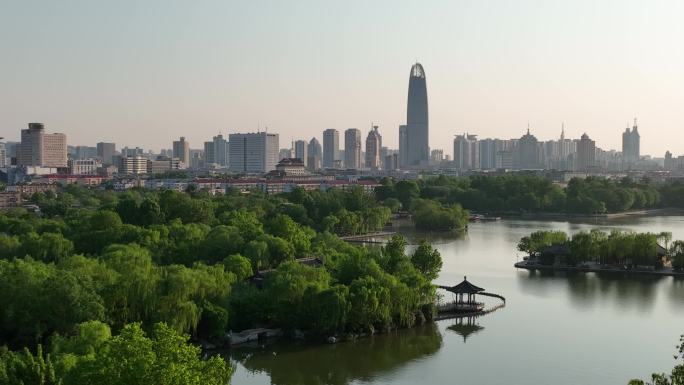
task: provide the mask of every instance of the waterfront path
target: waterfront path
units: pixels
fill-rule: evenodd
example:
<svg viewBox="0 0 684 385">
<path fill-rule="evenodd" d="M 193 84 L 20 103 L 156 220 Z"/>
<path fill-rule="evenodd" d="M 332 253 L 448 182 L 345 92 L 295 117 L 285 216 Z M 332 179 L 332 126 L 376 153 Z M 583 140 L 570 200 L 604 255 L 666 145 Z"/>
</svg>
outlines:
<svg viewBox="0 0 684 385">
<path fill-rule="evenodd" d="M 640 269 L 627 269 L 616 267 L 599 265 L 591 266 L 574 266 L 552 265 L 544 265 L 537 263 L 533 263 L 526 261 L 521 261 L 514 264 L 516 268 L 529 270 L 571 272 L 583 272 L 624 274 L 637 275 L 663 276 L 684 277 L 684 271 L 676 271 L 671 268 L 665 268 L 656 270 Z"/>
<path fill-rule="evenodd" d="M 372 243 L 385 243 L 380 241 L 375 241 L 371 238 L 387 238 L 392 236 L 396 234 L 396 232 L 372 232 L 374 233 L 369 233 L 357 235 L 354 235 L 339 237 L 343 240 L 349 242 Z"/>
</svg>

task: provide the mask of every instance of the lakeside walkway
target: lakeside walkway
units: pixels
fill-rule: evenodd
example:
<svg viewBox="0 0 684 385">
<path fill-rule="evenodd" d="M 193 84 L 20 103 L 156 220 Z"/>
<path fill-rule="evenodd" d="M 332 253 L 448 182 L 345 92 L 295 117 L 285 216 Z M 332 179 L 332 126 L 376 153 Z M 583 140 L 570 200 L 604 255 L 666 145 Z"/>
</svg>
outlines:
<svg viewBox="0 0 684 385">
<path fill-rule="evenodd" d="M 477 311 L 469 312 L 439 312 L 432 320 L 437 321 L 448 319 L 462 318 L 471 317 L 479 317 L 493 312 L 497 310 L 506 306 L 505 301 L 497 305 Z"/>
<path fill-rule="evenodd" d="M 396 234 L 396 232 L 391 232 L 385 231 L 383 232 L 376 232 L 357 235 L 345 236 L 339 238 L 347 242 L 370 243 L 386 243 L 383 241 L 376 241 L 371 238 L 388 238 Z"/>
<path fill-rule="evenodd" d="M 514 264 L 514 267 L 520 269 L 524 269 L 532 271 L 571 272 L 624 274 L 633 275 L 666 276 L 684 277 L 684 271 L 676 271 L 671 268 L 665 268 L 657 270 L 639 269 L 627 269 L 605 265 L 583 266 L 544 265 L 537 263 L 525 261 L 521 261 Z"/>
</svg>

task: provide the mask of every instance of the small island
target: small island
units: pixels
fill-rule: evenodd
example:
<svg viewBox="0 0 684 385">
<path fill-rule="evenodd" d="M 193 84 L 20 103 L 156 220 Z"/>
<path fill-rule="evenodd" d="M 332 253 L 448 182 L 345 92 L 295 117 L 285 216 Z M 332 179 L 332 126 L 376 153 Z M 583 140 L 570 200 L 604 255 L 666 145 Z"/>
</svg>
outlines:
<svg viewBox="0 0 684 385">
<path fill-rule="evenodd" d="M 668 232 L 656 233 L 639 233 L 615 230 L 609 233 L 596 229 L 589 232 L 583 231 L 570 237 L 563 231 L 538 231 L 522 238 L 518 244 L 518 249 L 529 254 L 521 261 L 516 263 L 514 267 L 531 270 L 624 273 L 667 276 L 684 276 L 684 241 L 679 240 L 672 242 L 672 234 Z"/>
</svg>

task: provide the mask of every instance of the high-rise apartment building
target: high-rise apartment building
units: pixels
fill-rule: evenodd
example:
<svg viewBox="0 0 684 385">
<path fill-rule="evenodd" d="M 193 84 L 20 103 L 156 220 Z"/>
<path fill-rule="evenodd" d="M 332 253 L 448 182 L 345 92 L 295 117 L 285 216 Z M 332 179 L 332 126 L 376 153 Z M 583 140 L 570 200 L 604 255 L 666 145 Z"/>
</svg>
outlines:
<svg viewBox="0 0 684 385">
<path fill-rule="evenodd" d="M 381 155 L 382 147 L 382 137 L 378 130 L 379 126 L 374 125 L 368 135 L 366 140 L 365 161 L 365 166 L 372 170 L 377 170 L 381 169 L 383 160 Z"/>
<path fill-rule="evenodd" d="M 190 163 L 189 167 L 192 169 L 199 169 L 204 167 L 205 166 L 204 157 L 204 149 L 190 149 Z"/>
<path fill-rule="evenodd" d="M 299 159 L 304 163 L 305 167 L 308 167 L 308 144 L 306 140 L 298 140 L 294 142 L 294 157 Z"/>
<path fill-rule="evenodd" d="M 7 165 L 6 158 L 7 160 L 7 155 L 5 143 L 0 142 L 0 168 L 5 168 Z"/>
<path fill-rule="evenodd" d="M 115 143 L 100 142 L 96 144 L 97 157 L 101 159 L 102 163 L 105 165 L 109 165 L 113 164 L 113 158 L 116 152 L 116 147 Z"/>
<path fill-rule="evenodd" d="M 388 151 L 388 153 L 385 157 L 383 166 L 384 170 L 392 171 L 393 170 L 397 170 L 399 167 L 399 153 L 397 152 L 393 152 L 389 153 Z"/>
<path fill-rule="evenodd" d="M 232 134 L 229 135 L 229 166 L 231 171 L 245 173 L 265 173 L 274 170 L 278 162 L 279 146 L 279 138 L 278 134 L 259 132 L 260 133 Z"/>
<path fill-rule="evenodd" d="M 418 168 L 429 164 L 429 133 L 428 110 L 428 103 L 425 71 L 420 63 L 416 63 L 411 67 L 409 82 L 407 106 L 407 123 L 399 127 L 400 149 L 400 167 Z"/>
<path fill-rule="evenodd" d="M 625 169 L 630 169 L 632 165 L 639 161 L 640 157 L 640 135 L 638 131 L 637 122 L 635 118 L 634 123 L 631 132 L 629 126 L 622 135 L 622 149 L 624 165 Z"/>
<path fill-rule="evenodd" d="M 457 135 L 454 140 L 454 167 L 459 170 L 463 171 L 470 170 L 479 169 L 479 149 L 476 135 L 471 135 L 465 134 L 463 135 Z"/>
<path fill-rule="evenodd" d="M 674 163 L 672 154 L 670 151 L 666 151 L 664 159 L 664 169 L 670 171 L 674 169 Z"/>
<path fill-rule="evenodd" d="M 206 167 L 227 167 L 229 162 L 229 148 L 228 141 L 220 134 L 213 137 L 211 141 L 204 142 L 204 162 Z"/>
<path fill-rule="evenodd" d="M 29 123 L 28 128 L 21 130 L 21 142 L 17 157 L 17 161 L 18 165 L 27 166 L 57 167 L 67 167 L 67 150 L 66 135 L 61 133 L 46 134 L 43 123 Z"/>
<path fill-rule="evenodd" d="M 399 125 L 399 144 L 398 163 L 399 167 L 404 168 L 408 166 L 408 130 L 407 125 Z"/>
<path fill-rule="evenodd" d="M 204 167 L 208 168 L 212 168 L 217 166 L 216 160 L 215 145 L 214 141 L 205 141 L 204 144 Z"/>
<path fill-rule="evenodd" d="M 335 129 L 326 129 L 323 133 L 323 168 L 331 168 L 335 167 L 335 161 L 340 159 L 338 158 L 339 148 L 339 132 Z"/>
<path fill-rule="evenodd" d="M 438 166 L 444 159 L 444 151 L 441 149 L 432 149 L 430 154 L 430 158 L 431 164 Z"/>
<path fill-rule="evenodd" d="M 577 146 L 576 171 L 582 171 L 584 172 L 589 171 L 596 166 L 596 146 L 594 141 L 590 139 L 586 133 L 581 136 Z"/>
<path fill-rule="evenodd" d="M 521 169 L 537 169 L 542 168 L 541 159 L 541 153 L 539 143 L 536 137 L 531 134 L 528 127 L 527 133 L 520 138 L 517 143 L 517 148 L 514 154 L 514 168 Z"/>
<path fill-rule="evenodd" d="M 495 139 L 487 138 L 488 139 L 478 140 L 479 164 L 479 168 L 483 170 L 491 170 L 497 168 L 497 154 L 504 149 L 504 141 L 499 139 Z"/>
<path fill-rule="evenodd" d="M 190 157 L 189 152 L 190 154 L 189 143 L 185 139 L 185 137 L 180 137 L 180 140 L 176 141 L 173 141 L 173 157 L 178 159 L 179 161 L 183 163 L 183 168 L 187 168 L 190 163 Z"/>
<path fill-rule="evenodd" d="M 350 128 L 345 131 L 345 167 L 348 169 L 359 169 L 362 167 L 361 146 L 361 133 L 359 129 L 354 128 Z"/>
<path fill-rule="evenodd" d="M 318 140 L 314 136 L 309 142 L 307 150 L 308 154 L 308 168 L 311 170 L 316 170 L 321 169 L 322 164 L 321 164 L 323 156 L 322 146 Z"/>
</svg>

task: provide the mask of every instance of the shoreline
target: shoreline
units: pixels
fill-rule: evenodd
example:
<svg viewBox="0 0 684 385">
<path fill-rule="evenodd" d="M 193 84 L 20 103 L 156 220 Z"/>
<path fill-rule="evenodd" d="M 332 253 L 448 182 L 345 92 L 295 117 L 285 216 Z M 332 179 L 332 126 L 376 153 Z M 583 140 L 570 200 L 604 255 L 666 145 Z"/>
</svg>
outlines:
<svg viewBox="0 0 684 385">
<path fill-rule="evenodd" d="M 671 269 L 649 270 L 624 269 L 608 267 L 590 267 L 568 266 L 561 266 L 545 265 L 533 263 L 529 263 L 525 261 L 514 263 L 514 267 L 518 269 L 524 269 L 530 271 L 572 272 L 581 273 L 600 273 L 621 274 L 641 276 L 658 276 L 665 277 L 669 276 L 676 277 L 684 277 L 684 271 L 675 271 Z"/>
<path fill-rule="evenodd" d="M 556 219 L 560 220 L 577 219 L 611 219 L 642 216 L 657 216 L 680 215 L 684 214 L 684 209 L 672 207 L 663 208 L 636 210 L 627 211 L 615 213 L 595 214 L 568 213 L 556 212 L 515 213 L 509 212 L 493 212 L 492 215 L 498 215 L 504 218 L 516 218 L 538 220 L 552 220 Z"/>
</svg>

